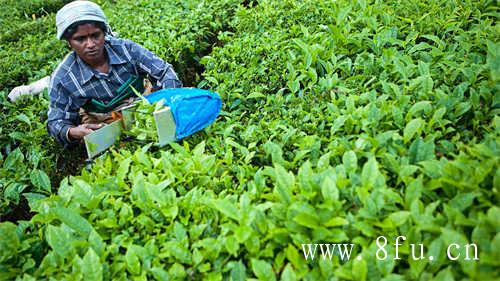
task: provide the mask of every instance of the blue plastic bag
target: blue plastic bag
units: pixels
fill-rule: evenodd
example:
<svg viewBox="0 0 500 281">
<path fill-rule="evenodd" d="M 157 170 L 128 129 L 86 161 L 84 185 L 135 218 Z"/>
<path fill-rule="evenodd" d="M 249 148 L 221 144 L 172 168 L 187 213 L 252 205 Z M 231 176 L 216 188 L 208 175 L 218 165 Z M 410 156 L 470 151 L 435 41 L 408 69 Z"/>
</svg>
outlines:
<svg viewBox="0 0 500 281">
<path fill-rule="evenodd" d="M 222 102 L 220 96 L 216 93 L 206 90 L 194 88 L 170 88 L 160 90 L 145 96 L 146 99 L 151 103 L 155 103 L 163 99 L 165 105 L 170 107 L 176 124 L 176 137 L 178 141 L 197 132 L 203 129 L 212 123 L 219 114 L 222 106 Z"/>
</svg>

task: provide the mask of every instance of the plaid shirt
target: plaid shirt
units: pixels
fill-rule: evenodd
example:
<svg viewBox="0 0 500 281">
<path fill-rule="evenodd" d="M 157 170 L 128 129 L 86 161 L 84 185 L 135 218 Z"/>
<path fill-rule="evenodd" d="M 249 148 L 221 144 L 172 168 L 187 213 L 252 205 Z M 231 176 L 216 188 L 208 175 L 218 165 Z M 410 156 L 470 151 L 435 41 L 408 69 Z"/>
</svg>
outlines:
<svg viewBox="0 0 500 281">
<path fill-rule="evenodd" d="M 178 78 L 172 66 L 164 61 L 148 50 L 130 40 L 114 38 L 108 38 L 104 45 L 107 53 L 110 69 L 108 74 L 98 72 L 85 63 L 74 51 L 67 55 L 51 76 L 49 88 L 50 104 L 48 112 L 48 120 L 47 127 L 49 134 L 66 147 L 77 142 L 71 142 L 68 138 L 68 129 L 80 123 L 79 110 L 89 99 L 95 99 L 106 103 L 113 99 L 116 90 L 132 75 L 142 77 L 149 76 L 155 90 L 166 88 L 182 87 L 182 83 Z"/>
</svg>

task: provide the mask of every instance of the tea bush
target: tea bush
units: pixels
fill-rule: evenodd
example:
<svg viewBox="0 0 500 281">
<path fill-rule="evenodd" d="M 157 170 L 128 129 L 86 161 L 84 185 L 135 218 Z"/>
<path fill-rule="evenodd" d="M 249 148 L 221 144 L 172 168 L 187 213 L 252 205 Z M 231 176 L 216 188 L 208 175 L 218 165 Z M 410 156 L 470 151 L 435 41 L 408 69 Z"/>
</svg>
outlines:
<svg viewBox="0 0 500 281">
<path fill-rule="evenodd" d="M 54 185 L 49 167 L 32 157 L 25 143 L 16 140 L 47 141 L 42 129 L 33 135 L 26 130 L 43 127 L 46 97 L 27 99 L 36 109 L 2 101 L 12 112 L 0 124 L 12 137 L 2 139 L 1 173 L 8 173 L 9 184 L 32 185 L 25 196 L 34 215 L 30 220 L 0 223 L 0 276 L 5 279 L 122 280 L 247 280 L 494 280 L 498 278 L 500 237 L 499 232 L 500 143 L 498 10 L 494 1 L 267 1 L 255 1 L 178 1 L 100 2 L 118 33 L 142 44 L 178 66 L 184 79 L 195 77 L 190 83 L 218 92 L 225 102 L 219 120 L 198 134 L 163 148 L 133 142 L 113 148 L 97 159 L 91 168 L 64 178 L 59 185 Z M 350 259 L 336 253 L 306 261 L 303 244 L 354 243 Z M 450 259 L 446 253 L 449 244 L 477 244 L 479 260 Z M 425 259 L 414 259 L 410 243 L 423 245 Z M 388 237 L 387 257 L 380 259 L 379 236 Z M 401 234 L 407 238 L 396 252 L 393 240 Z M 15 173 L 18 166 L 33 171 L 29 178 Z M 46 147 L 34 145 L 38 152 L 53 155 Z M 202 73 L 193 76 L 190 66 Z M 12 129 L 23 125 L 26 131 Z"/>
</svg>

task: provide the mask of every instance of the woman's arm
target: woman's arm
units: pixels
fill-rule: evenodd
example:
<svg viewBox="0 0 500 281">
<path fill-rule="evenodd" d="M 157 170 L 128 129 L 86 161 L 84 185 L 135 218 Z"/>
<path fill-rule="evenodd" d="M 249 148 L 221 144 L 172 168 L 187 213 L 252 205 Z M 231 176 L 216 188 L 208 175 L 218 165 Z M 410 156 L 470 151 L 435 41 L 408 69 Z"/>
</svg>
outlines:
<svg viewBox="0 0 500 281">
<path fill-rule="evenodd" d="M 166 88 L 175 88 L 182 87 L 182 82 L 180 81 L 171 64 L 168 63 L 163 60 L 150 51 L 136 43 L 130 40 L 125 40 L 126 47 L 132 59 L 132 61 L 137 68 L 148 74 L 155 81 L 152 81 L 154 89 L 155 90 Z"/>
<path fill-rule="evenodd" d="M 69 93 L 65 88 L 59 84 L 57 85 L 49 85 L 49 91 L 50 103 L 48 113 L 48 117 L 47 128 L 50 135 L 55 138 L 57 142 L 67 147 L 75 144 L 79 141 L 70 139 L 69 133 L 69 129 L 76 126 L 79 120 L 78 108 L 73 102 Z"/>
</svg>

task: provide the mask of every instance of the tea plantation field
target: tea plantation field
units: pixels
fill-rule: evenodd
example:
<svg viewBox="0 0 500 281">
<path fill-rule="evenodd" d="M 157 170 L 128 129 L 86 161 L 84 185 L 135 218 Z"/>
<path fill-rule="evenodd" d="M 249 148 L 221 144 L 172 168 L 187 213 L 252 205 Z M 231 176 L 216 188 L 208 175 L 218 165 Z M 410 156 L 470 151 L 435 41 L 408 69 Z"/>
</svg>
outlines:
<svg viewBox="0 0 500 281">
<path fill-rule="evenodd" d="M 0 280 L 423 280 L 500 280 L 500 37 L 498 1 L 446 0 L 403 1 L 291 0 L 276 1 L 194 0 L 99 1 L 118 36 L 132 39 L 173 64 L 184 84 L 218 92 L 223 100 L 223 109 L 216 122 L 194 136 L 162 148 L 143 141 L 131 141 L 115 146 L 86 168 L 83 149 L 65 151 L 49 137 L 46 128 L 48 92 L 11 103 L 6 96 L 13 87 L 31 82 L 50 74 L 70 49 L 55 38 L 55 14 L 68 0 L 1 0 L 0 27 Z"/>
</svg>

